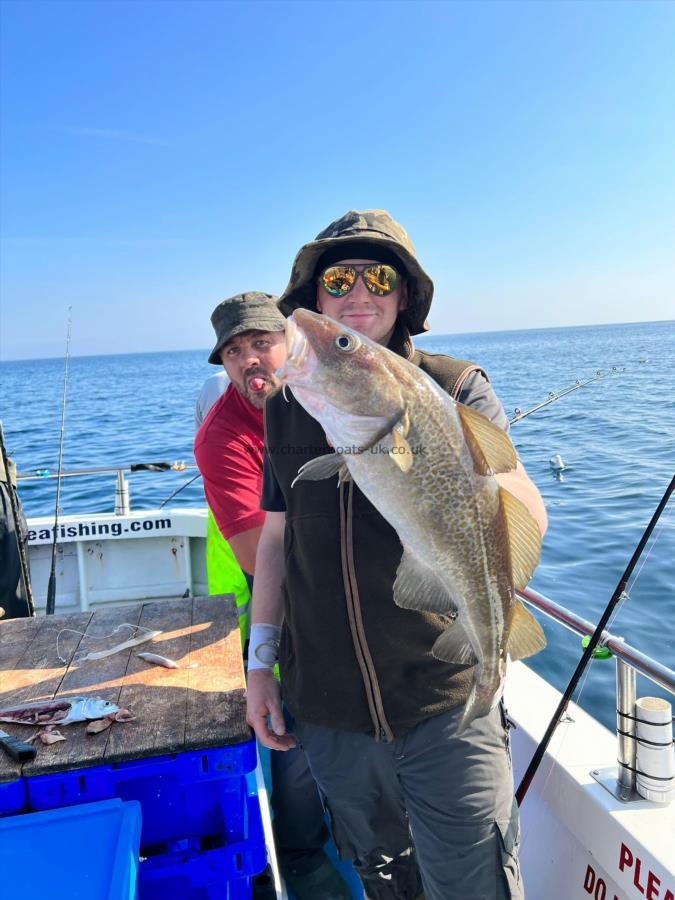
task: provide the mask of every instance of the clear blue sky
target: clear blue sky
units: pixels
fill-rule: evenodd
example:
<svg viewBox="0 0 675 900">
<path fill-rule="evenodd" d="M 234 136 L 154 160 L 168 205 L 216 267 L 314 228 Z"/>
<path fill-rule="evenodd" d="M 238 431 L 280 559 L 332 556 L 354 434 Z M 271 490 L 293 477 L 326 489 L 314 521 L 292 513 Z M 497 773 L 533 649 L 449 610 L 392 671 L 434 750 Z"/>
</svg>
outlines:
<svg viewBox="0 0 675 900">
<path fill-rule="evenodd" d="M 385 207 L 405 225 L 437 287 L 431 321 L 435 332 L 458 332 L 675 318 L 675 2 L 506 2 L 124 2 L 2 1 L 2 220 L 0 355 L 5 359 L 62 355 L 68 306 L 73 306 L 73 355 L 199 348 L 213 340 L 208 316 L 220 299 L 242 290 L 283 291 L 296 249 L 347 208 Z"/>
</svg>

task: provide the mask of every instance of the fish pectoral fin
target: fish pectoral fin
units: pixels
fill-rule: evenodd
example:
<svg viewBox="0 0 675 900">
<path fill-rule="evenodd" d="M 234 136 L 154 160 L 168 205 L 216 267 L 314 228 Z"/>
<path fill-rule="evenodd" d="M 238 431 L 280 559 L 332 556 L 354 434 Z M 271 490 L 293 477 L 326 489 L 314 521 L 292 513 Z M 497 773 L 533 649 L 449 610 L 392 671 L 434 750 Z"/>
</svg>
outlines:
<svg viewBox="0 0 675 900">
<path fill-rule="evenodd" d="M 446 587 L 432 570 L 420 560 L 404 545 L 403 553 L 397 571 L 393 587 L 394 600 L 399 607 L 407 609 L 444 614 L 451 614 L 456 613 L 456 606 Z"/>
<path fill-rule="evenodd" d="M 388 418 L 380 417 L 358 417 L 358 421 L 360 428 L 364 433 L 364 438 L 360 445 L 360 451 L 363 452 L 368 450 L 380 443 L 385 437 L 389 436 L 393 438 L 394 432 L 401 432 L 401 427 L 407 433 L 405 424 L 407 414 L 404 408 Z M 405 435 L 401 433 L 402 439 Z"/>
<path fill-rule="evenodd" d="M 464 629 L 458 621 L 449 626 L 438 638 L 433 645 L 432 652 L 435 657 L 449 663 L 468 665 L 475 665 L 478 661 Z"/>
<path fill-rule="evenodd" d="M 505 652 L 514 660 L 530 657 L 543 649 L 547 643 L 542 627 L 532 614 L 526 608 L 519 599 L 515 604 L 510 615 L 508 627 L 508 633 L 504 646 Z"/>
<path fill-rule="evenodd" d="M 344 446 L 351 445 L 348 453 L 353 454 L 364 453 L 388 438 L 397 426 L 401 426 L 405 429 L 407 420 L 405 407 L 388 416 L 373 416 L 357 415 L 345 410 L 333 409 L 331 428 L 332 438 L 328 436 L 329 443 L 335 446 Z"/>
<path fill-rule="evenodd" d="M 539 561 L 541 549 L 541 534 L 534 518 L 524 504 L 506 489 L 499 487 L 499 493 L 500 501 L 507 527 L 511 562 L 512 585 L 518 590 L 522 590 L 530 580 Z"/>
<path fill-rule="evenodd" d="M 486 475 L 510 471 L 516 468 L 517 462 L 516 452 L 510 439 L 506 432 L 494 424 L 485 416 L 461 403 L 457 403 L 456 407 L 463 429 L 465 438 L 473 459 L 475 469 L 479 474 Z"/>
<path fill-rule="evenodd" d="M 293 488 L 298 481 L 305 480 L 315 481 L 332 477 L 342 471 L 346 466 L 342 455 L 335 453 L 329 453 L 311 460 L 304 464 L 299 470 L 291 485 Z"/>
<path fill-rule="evenodd" d="M 403 473 L 407 473 L 411 468 L 413 464 L 413 456 L 412 451 L 406 439 L 397 425 L 391 433 L 392 446 L 389 450 L 389 456 L 395 464 Z"/>
</svg>

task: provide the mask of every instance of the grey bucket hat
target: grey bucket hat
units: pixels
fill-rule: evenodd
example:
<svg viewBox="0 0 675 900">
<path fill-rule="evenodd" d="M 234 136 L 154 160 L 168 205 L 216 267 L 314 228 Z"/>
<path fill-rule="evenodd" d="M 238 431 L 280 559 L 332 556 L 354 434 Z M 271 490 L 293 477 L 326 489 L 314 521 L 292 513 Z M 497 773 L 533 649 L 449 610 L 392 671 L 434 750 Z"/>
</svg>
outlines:
<svg viewBox="0 0 675 900">
<path fill-rule="evenodd" d="M 208 359 L 209 363 L 221 365 L 220 350 L 234 336 L 249 331 L 275 332 L 284 330 L 286 322 L 278 307 L 279 298 L 274 295 L 254 291 L 235 295 L 222 301 L 214 310 L 211 316 L 211 322 L 216 334 L 216 343 Z"/>
<path fill-rule="evenodd" d="M 316 309 L 316 268 L 322 256 L 344 244 L 347 256 L 349 252 L 349 244 L 362 244 L 366 242 L 394 254 L 401 263 L 407 279 L 408 289 L 408 306 L 400 315 L 412 335 L 428 331 L 427 317 L 433 296 L 433 283 L 416 259 L 415 248 L 403 227 L 393 219 L 387 211 L 378 209 L 360 211 L 350 210 L 318 234 L 315 240 L 303 246 L 295 257 L 289 282 L 278 304 L 286 317 L 299 307 Z M 375 249 L 372 256 L 378 256 Z"/>
</svg>

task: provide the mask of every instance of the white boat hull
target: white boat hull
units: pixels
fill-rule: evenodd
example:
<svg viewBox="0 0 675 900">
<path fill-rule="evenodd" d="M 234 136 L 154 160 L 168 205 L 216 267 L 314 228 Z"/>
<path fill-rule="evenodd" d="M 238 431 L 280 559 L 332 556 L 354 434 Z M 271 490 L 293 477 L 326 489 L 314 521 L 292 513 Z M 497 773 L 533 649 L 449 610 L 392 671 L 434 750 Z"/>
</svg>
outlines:
<svg viewBox="0 0 675 900">
<path fill-rule="evenodd" d="M 206 509 L 138 510 L 122 516 L 109 514 L 70 515 L 59 518 L 56 565 L 56 612 L 73 612 L 102 606 L 149 599 L 170 598 L 208 594 L 205 563 Z M 29 519 L 28 550 L 35 605 L 38 612 L 44 611 L 51 560 L 53 517 Z"/>
</svg>

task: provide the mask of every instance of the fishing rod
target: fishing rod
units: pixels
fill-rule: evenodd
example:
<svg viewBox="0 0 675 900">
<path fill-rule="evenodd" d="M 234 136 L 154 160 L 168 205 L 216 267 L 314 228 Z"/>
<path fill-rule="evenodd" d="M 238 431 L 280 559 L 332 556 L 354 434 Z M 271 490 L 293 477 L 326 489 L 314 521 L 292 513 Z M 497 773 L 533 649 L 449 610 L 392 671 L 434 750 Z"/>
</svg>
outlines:
<svg viewBox="0 0 675 900">
<path fill-rule="evenodd" d="M 598 370 L 595 375 L 584 381 L 577 380 L 574 384 L 558 392 L 550 392 L 547 399 L 524 412 L 518 406 L 514 410 L 514 415 L 509 421 L 511 425 L 516 423 L 542 408 L 587 385 L 606 377 L 606 373 L 602 371 Z M 611 374 L 618 374 L 626 371 L 625 367 L 620 369 L 616 366 L 612 366 Z"/>
<path fill-rule="evenodd" d="M 201 476 L 201 472 L 197 472 L 193 477 L 176 490 L 160 504 L 159 509 L 162 509 L 166 504 L 190 485 Z"/>
<path fill-rule="evenodd" d="M 55 570 L 57 535 L 62 469 L 62 463 L 67 393 L 67 388 L 72 319 L 72 307 L 68 307 L 68 320 L 64 369 L 63 390 L 61 412 L 61 420 L 57 478 L 56 496 L 51 557 L 51 566 L 47 589 L 46 614 L 53 615 L 55 611 L 56 575 Z"/>
<path fill-rule="evenodd" d="M 119 466 L 105 466 L 62 471 L 60 474 L 51 472 L 47 469 L 39 469 L 32 472 L 17 473 L 17 480 L 35 480 L 84 476 L 102 474 L 114 474 L 118 472 L 127 472 L 134 473 L 144 471 L 156 472 L 169 471 L 182 471 L 196 467 L 187 465 L 182 461 L 159 461 L 154 462 L 126 464 Z"/>
<path fill-rule="evenodd" d="M 665 508 L 675 488 L 675 475 L 674 475 L 660 501 L 606 607 L 563 695 L 542 739 L 537 748 L 516 792 L 516 800 L 520 807 L 547 749 L 551 739 L 570 701 L 571 697 L 601 638 L 606 625 L 617 604 L 624 594 L 628 580 L 639 560 L 652 532 Z"/>
<path fill-rule="evenodd" d="M 0 421 L 0 451 L 9 494 L 18 551 L 21 575 L 29 616 L 35 616 L 34 603 L 24 542 L 22 538 L 21 517 L 16 492 L 11 480 L 9 461 L 5 446 L 3 427 Z"/>
</svg>

